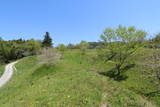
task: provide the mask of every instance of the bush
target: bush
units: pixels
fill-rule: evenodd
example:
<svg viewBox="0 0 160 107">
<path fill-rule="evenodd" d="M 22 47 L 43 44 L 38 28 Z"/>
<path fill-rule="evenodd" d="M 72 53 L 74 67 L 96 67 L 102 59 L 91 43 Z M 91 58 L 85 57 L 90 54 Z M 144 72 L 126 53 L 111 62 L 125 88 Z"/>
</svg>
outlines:
<svg viewBox="0 0 160 107">
<path fill-rule="evenodd" d="M 0 43 L 0 62 L 4 62 L 8 63 L 9 61 L 18 59 L 23 57 L 32 55 L 36 55 L 41 48 L 41 42 L 34 40 L 33 39 L 25 41 L 26 40 L 19 39 L 18 40 L 6 41 L 1 40 Z"/>
</svg>

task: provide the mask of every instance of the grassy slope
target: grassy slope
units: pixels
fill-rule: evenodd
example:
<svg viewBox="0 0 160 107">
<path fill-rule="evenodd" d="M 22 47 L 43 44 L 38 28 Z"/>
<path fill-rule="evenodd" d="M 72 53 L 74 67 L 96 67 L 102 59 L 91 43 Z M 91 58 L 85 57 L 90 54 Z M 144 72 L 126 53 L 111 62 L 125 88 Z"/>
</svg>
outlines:
<svg viewBox="0 0 160 107">
<path fill-rule="evenodd" d="M 124 74 L 129 77 L 125 80 L 120 82 L 118 82 L 128 88 L 130 90 L 142 96 L 144 96 L 144 94 L 145 94 L 159 90 L 157 86 L 153 83 L 154 79 L 152 78 L 144 78 L 143 71 L 144 71 L 144 67 L 140 65 L 135 65 L 134 67 L 127 70 L 128 71 L 124 73 Z M 151 49 L 144 49 L 138 52 L 129 60 L 134 61 L 137 63 L 145 63 L 145 60 L 152 51 Z M 95 64 L 95 69 L 96 69 L 100 72 L 106 72 L 112 69 L 113 67 L 114 66 L 110 63 L 106 63 L 98 62 Z M 160 94 L 155 94 L 155 96 L 148 97 L 148 100 L 151 100 L 159 106 L 160 106 Z"/>
<path fill-rule="evenodd" d="M 150 78 L 144 77 L 143 72 L 145 68 L 142 66 L 138 65 L 128 71 L 126 74 L 129 78 L 125 81 L 121 82 L 126 86 L 130 88 L 128 89 L 130 89 L 137 93 L 142 95 L 145 94 L 159 90 L 157 86 L 153 81 L 156 81 L 152 78 Z M 145 64 L 145 60 L 148 56 L 148 55 L 152 53 L 152 50 L 150 49 L 144 49 L 144 50 L 137 53 L 132 59 L 136 61 L 135 62 L 143 64 L 144 62 Z M 155 96 L 147 97 L 154 102 L 159 106 L 160 106 L 160 94 L 155 94 Z"/>
<path fill-rule="evenodd" d="M 0 77 L 2 75 L 4 71 L 4 67 L 5 67 L 3 63 L 1 66 L 0 64 Z"/>
<path fill-rule="evenodd" d="M 152 105 L 141 97 L 133 92 L 130 91 L 124 87 L 119 85 L 120 84 L 109 79 L 94 72 L 90 72 L 95 68 L 95 65 L 87 59 L 80 58 L 76 51 L 72 51 L 65 53 L 64 60 L 60 62 L 53 66 L 44 65 L 40 65 L 37 61 L 35 56 L 22 59 L 16 66 L 18 70 L 14 75 L 10 82 L 6 85 L 0 89 L 1 93 L 0 94 L 0 107 L 24 107 L 28 106 L 31 107 L 64 107 L 68 106 L 79 107 L 90 107 L 92 106 L 97 107 L 106 105 L 110 105 L 113 107 L 140 107 L 147 106 L 151 107 Z"/>
</svg>

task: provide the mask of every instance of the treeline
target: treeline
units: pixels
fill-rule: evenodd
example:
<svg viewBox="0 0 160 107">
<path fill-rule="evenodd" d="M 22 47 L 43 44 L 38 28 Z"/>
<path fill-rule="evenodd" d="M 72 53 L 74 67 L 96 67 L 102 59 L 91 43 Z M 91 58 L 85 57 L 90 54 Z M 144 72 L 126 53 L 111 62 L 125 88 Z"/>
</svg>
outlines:
<svg viewBox="0 0 160 107">
<path fill-rule="evenodd" d="M 25 40 L 19 39 L 18 40 L 6 41 L 1 40 L 0 43 L 0 62 L 4 62 L 8 63 L 11 60 L 13 60 L 21 58 L 26 56 L 35 55 L 40 48 L 41 48 L 42 44 L 40 41 L 37 41 L 33 39 L 29 40 Z"/>
<path fill-rule="evenodd" d="M 14 60 L 24 57 L 38 54 L 41 48 L 46 47 L 52 47 L 52 39 L 50 37 L 48 32 L 47 31 L 44 39 L 45 40 L 41 41 L 32 39 L 28 40 L 19 39 L 17 40 L 11 40 L 7 41 L 2 39 L 0 39 L 0 63 L 4 63 L 3 62 L 7 63 L 13 60 Z"/>
<path fill-rule="evenodd" d="M 88 44 L 88 49 L 93 49 L 100 46 L 103 46 L 103 43 L 101 42 L 87 42 Z M 81 47 L 81 43 L 77 44 L 71 44 L 70 42 L 67 46 L 68 49 L 80 49 Z M 82 40 L 81 42 L 83 42 Z"/>
<path fill-rule="evenodd" d="M 160 48 L 160 33 L 156 35 L 154 36 L 156 37 L 146 40 L 143 41 L 144 44 L 144 48 Z M 104 43 L 100 41 L 98 42 L 88 42 L 88 47 L 86 48 L 91 49 L 96 49 L 94 48 L 104 47 Z M 81 48 L 81 44 L 80 43 L 78 44 L 73 44 L 69 43 L 66 47 L 68 49 L 80 49 Z"/>
</svg>

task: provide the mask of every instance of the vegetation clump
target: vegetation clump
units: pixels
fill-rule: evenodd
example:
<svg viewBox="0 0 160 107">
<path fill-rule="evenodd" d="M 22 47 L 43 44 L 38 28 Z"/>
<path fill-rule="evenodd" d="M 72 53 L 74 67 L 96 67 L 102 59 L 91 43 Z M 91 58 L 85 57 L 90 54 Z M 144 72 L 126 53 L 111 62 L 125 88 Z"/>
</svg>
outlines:
<svg viewBox="0 0 160 107">
<path fill-rule="evenodd" d="M 44 35 L 44 39 L 42 43 L 42 46 L 46 48 L 48 47 L 52 47 L 53 46 L 52 42 L 52 38 L 50 36 L 49 32 L 46 32 L 45 37 Z"/>
<path fill-rule="evenodd" d="M 131 57 L 141 46 L 146 35 L 146 32 L 142 31 L 143 30 L 138 30 L 134 27 L 132 26 L 127 28 L 122 26 L 119 26 L 117 29 L 107 28 L 101 36 L 102 42 L 104 43 L 106 50 L 107 48 L 106 57 L 106 61 L 111 61 L 115 66 L 115 70 L 111 71 L 111 74 L 109 74 L 117 80 L 122 79 L 123 79 L 123 74 L 122 76 L 123 70 L 124 64 L 125 64 L 129 61 L 129 57 Z M 128 66 L 127 64 L 126 66 Z"/>
<path fill-rule="evenodd" d="M 41 42 L 33 39 L 29 40 L 25 40 L 20 39 L 16 40 L 9 41 L 1 40 L 0 43 L 0 62 L 3 63 L 3 62 L 8 63 L 9 61 L 18 59 L 23 57 L 35 55 L 37 54 L 41 47 Z"/>
</svg>

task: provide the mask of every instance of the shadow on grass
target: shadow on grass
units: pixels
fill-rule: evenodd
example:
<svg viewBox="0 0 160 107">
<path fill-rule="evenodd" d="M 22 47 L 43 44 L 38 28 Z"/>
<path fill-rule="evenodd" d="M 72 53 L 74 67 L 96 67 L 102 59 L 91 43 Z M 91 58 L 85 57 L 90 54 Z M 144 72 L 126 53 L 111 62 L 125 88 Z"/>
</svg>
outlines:
<svg viewBox="0 0 160 107">
<path fill-rule="evenodd" d="M 116 68 L 114 68 L 106 72 L 99 72 L 100 75 L 108 76 L 108 77 L 112 78 L 117 81 L 122 81 L 127 79 L 129 77 L 125 75 L 125 72 L 134 67 L 136 65 L 134 64 L 130 64 L 126 66 L 121 69 L 121 74 L 119 75 L 117 75 Z"/>
<path fill-rule="evenodd" d="M 32 74 L 32 79 L 35 79 L 33 80 L 38 79 L 44 76 L 49 75 L 54 72 L 56 72 L 57 68 L 56 66 L 53 66 L 45 64 L 35 70 Z"/>
<path fill-rule="evenodd" d="M 158 95 L 159 97 L 160 95 L 160 90 L 156 90 L 158 91 L 155 91 L 143 94 L 146 95 L 144 96 L 151 98 L 149 97 L 154 97 Z"/>
</svg>

